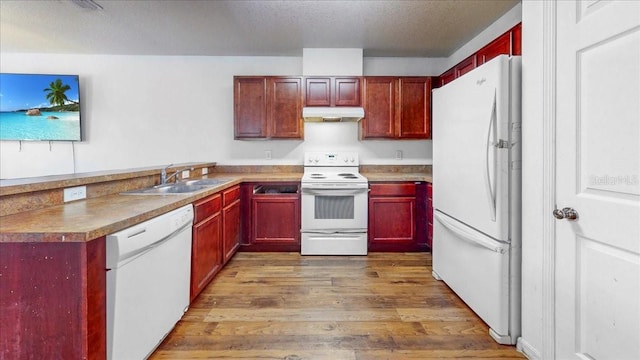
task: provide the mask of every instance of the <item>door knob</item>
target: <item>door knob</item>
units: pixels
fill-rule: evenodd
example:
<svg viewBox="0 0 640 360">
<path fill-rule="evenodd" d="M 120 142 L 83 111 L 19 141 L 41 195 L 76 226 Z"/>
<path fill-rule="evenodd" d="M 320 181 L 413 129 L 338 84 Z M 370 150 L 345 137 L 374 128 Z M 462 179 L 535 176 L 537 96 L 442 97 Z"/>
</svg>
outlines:
<svg viewBox="0 0 640 360">
<path fill-rule="evenodd" d="M 568 220 L 572 221 L 576 221 L 578 218 L 578 214 L 576 210 L 572 208 L 568 207 L 566 207 L 561 210 L 557 209 L 556 208 L 553 212 L 554 217 L 557 219 L 561 220 L 566 218 Z"/>
</svg>

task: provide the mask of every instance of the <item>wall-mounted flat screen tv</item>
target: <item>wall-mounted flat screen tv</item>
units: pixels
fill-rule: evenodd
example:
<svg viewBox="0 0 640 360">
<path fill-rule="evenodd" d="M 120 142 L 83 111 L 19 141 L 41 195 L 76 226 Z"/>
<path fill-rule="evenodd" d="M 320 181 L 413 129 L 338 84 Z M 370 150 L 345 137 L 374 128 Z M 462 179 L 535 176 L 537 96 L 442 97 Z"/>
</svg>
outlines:
<svg viewBox="0 0 640 360">
<path fill-rule="evenodd" d="M 22 74 L 0 73 L 0 140 L 62 141 L 82 141 L 80 102 L 79 75 Z"/>
</svg>

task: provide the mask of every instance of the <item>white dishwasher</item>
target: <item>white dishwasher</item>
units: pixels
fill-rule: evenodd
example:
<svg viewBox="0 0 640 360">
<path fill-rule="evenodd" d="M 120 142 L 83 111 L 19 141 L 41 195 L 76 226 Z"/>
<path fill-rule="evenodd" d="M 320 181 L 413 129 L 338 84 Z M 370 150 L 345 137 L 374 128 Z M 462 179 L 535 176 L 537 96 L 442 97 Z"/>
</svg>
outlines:
<svg viewBox="0 0 640 360">
<path fill-rule="evenodd" d="M 117 360 L 134 360 L 147 358 L 172 329 L 188 308 L 190 296 L 190 274 L 193 210 L 192 205 L 188 205 L 106 237 L 107 264 L 107 358 Z"/>
</svg>

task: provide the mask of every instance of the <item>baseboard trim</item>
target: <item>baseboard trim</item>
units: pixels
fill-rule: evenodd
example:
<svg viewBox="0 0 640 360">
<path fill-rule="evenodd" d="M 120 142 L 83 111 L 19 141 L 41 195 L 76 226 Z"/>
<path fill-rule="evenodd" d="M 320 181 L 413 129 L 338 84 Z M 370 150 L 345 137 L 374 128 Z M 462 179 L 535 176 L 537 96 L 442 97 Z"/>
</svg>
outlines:
<svg viewBox="0 0 640 360">
<path fill-rule="evenodd" d="M 542 358 L 540 354 L 536 348 L 535 348 L 529 343 L 524 339 L 521 337 L 517 339 L 516 349 L 525 355 L 528 359 L 533 360 L 541 360 Z"/>
</svg>

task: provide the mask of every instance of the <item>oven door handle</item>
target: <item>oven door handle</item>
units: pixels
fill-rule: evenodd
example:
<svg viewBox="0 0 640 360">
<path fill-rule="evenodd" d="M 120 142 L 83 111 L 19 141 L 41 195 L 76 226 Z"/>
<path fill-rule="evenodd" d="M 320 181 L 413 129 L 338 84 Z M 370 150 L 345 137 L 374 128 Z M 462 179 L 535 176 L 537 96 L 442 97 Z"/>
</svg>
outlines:
<svg viewBox="0 0 640 360">
<path fill-rule="evenodd" d="M 351 189 L 337 188 L 333 188 L 329 189 L 325 188 L 318 189 L 314 188 L 302 188 L 302 193 L 305 194 L 323 196 L 346 196 L 355 195 L 368 192 L 368 188 L 359 188 Z"/>
<path fill-rule="evenodd" d="M 366 233 L 368 229 L 319 229 L 307 230 L 303 229 L 302 228 L 301 233 L 322 234 L 327 234 L 325 235 L 334 234 L 357 234 Z"/>
</svg>

